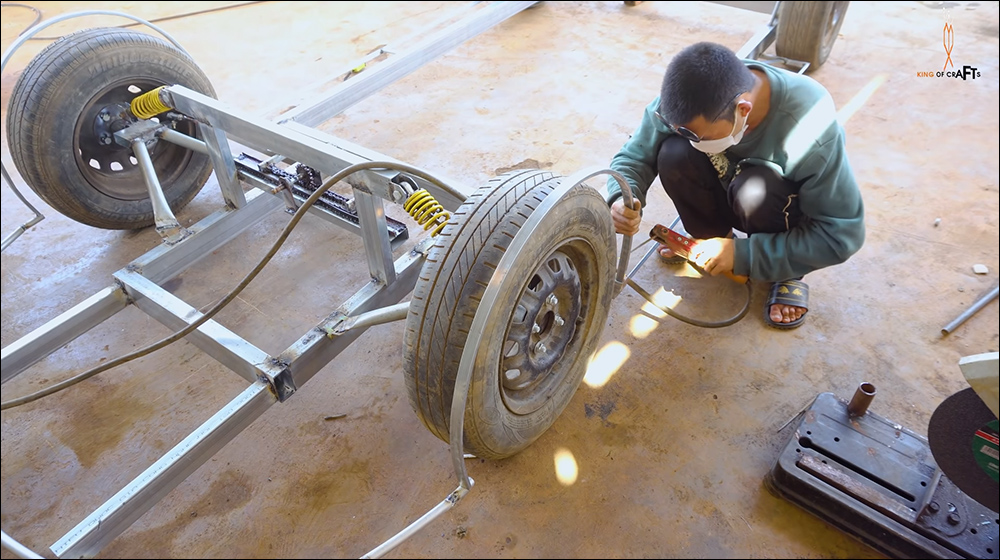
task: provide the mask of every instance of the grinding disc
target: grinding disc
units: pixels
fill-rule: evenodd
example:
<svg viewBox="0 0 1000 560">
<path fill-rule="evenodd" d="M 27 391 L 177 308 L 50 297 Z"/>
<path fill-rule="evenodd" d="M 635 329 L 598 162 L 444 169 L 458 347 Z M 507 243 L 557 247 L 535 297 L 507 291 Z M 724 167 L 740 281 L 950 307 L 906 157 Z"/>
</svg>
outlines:
<svg viewBox="0 0 1000 560">
<path fill-rule="evenodd" d="M 934 458 L 946 477 L 952 481 L 968 496 L 995 512 L 1000 511 L 1000 484 L 998 480 L 998 419 L 971 387 L 951 395 L 936 408 L 930 419 L 928 429 L 928 443 Z"/>
</svg>

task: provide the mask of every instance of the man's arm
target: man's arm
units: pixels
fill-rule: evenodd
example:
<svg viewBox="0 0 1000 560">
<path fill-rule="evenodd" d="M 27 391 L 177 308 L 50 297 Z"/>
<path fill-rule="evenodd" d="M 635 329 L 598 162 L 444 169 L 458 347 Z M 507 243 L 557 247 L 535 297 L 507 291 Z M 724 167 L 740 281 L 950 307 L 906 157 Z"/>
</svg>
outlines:
<svg viewBox="0 0 1000 560">
<path fill-rule="evenodd" d="M 670 133 L 654 114 L 660 104 L 658 96 L 645 109 L 641 120 L 637 128 L 629 139 L 612 159 L 610 168 L 622 174 L 630 185 L 633 193 L 645 208 L 646 202 L 646 193 L 657 175 L 657 160 L 659 147 L 665 137 Z M 622 196 L 619 183 L 610 177 L 607 184 L 607 199 L 609 206 Z"/>
<path fill-rule="evenodd" d="M 777 233 L 757 233 L 748 238 L 736 240 L 733 273 L 764 281 L 778 281 L 800 277 L 810 272 L 844 262 L 861 248 L 865 237 L 864 212 L 860 191 L 847 158 L 843 132 L 837 124 L 838 131 L 832 138 L 805 157 L 789 179 L 803 182 L 797 201 L 804 217 L 801 223 L 790 231 Z"/>
</svg>

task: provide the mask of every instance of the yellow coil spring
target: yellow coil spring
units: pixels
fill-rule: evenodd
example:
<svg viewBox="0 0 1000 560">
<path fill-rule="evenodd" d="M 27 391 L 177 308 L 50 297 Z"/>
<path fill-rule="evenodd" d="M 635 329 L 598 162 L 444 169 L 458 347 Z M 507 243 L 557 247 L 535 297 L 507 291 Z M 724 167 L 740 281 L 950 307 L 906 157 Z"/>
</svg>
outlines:
<svg viewBox="0 0 1000 560">
<path fill-rule="evenodd" d="M 162 86 L 155 89 L 137 96 L 130 103 L 131 112 L 137 117 L 141 119 L 149 119 L 159 114 L 169 111 L 172 108 L 164 104 L 159 95 L 161 90 L 167 86 Z"/>
<path fill-rule="evenodd" d="M 426 189 L 419 189 L 409 196 L 402 206 L 425 230 L 431 230 L 430 234 L 432 237 L 438 235 L 445 227 L 451 215 Z"/>
</svg>

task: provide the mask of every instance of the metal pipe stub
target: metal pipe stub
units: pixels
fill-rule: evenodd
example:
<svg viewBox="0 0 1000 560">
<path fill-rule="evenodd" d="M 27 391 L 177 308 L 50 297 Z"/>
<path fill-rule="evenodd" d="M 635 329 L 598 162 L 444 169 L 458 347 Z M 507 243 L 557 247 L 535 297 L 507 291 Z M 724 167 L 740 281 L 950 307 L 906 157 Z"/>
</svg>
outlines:
<svg viewBox="0 0 1000 560">
<path fill-rule="evenodd" d="M 847 407 L 848 415 L 852 417 L 863 416 L 866 412 L 876 393 L 876 389 L 874 385 L 868 382 L 862 382 L 858 387 L 855 392 Z"/>
</svg>

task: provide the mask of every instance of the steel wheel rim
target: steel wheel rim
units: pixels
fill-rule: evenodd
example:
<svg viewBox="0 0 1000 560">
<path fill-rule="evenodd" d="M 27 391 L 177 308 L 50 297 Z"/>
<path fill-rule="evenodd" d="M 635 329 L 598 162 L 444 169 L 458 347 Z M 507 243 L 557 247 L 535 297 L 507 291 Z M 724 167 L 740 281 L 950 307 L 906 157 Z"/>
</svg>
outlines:
<svg viewBox="0 0 1000 560">
<path fill-rule="evenodd" d="M 579 350 L 593 308 L 596 304 L 597 290 L 592 288 L 596 283 L 596 252 L 583 240 L 573 240 L 562 245 L 545 258 L 525 283 L 508 321 L 501 352 L 499 368 L 499 389 L 506 408 L 514 414 L 523 415 L 537 411 L 548 402 L 550 394 L 561 382 L 575 361 L 575 353 Z"/>
<path fill-rule="evenodd" d="M 109 197 L 126 201 L 137 201 L 150 198 L 140 167 L 130 148 L 117 144 L 112 137 L 114 133 L 138 121 L 128 110 L 129 102 L 137 95 L 167 84 L 152 78 L 122 80 L 110 85 L 92 97 L 82 110 L 76 121 L 73 137 L 73 151 L 78 168 L 85 179 L 94 189 Z M 192 152 L 177 145 L 162 141 L 154 141 L 147 144 L 159 182 L 165 188 L 176 180 L 183 172 L 192 157 Z M 185 134 L 195 136 L 195 124 L 188 121 L 169 120 L 171 127 Z M 168 123 L 161 115 L 159 122 Z"/>
</svg>

